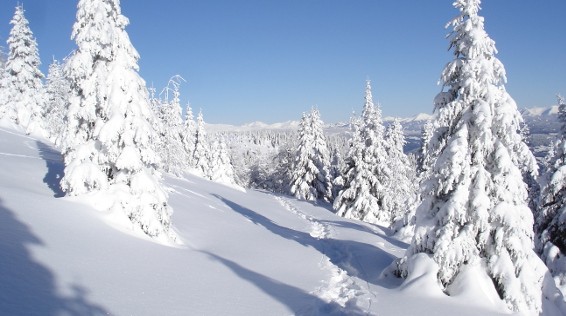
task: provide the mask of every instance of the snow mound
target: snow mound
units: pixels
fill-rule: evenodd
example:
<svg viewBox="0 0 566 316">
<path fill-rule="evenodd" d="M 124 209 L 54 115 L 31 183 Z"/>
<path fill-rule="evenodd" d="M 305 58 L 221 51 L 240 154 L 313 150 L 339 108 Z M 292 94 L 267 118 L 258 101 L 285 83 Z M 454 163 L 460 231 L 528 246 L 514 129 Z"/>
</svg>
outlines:
<svg viewBox="0 0 566 316">
<path fill-rule="evenodd" d="M 423 253 L 415 254 L 415 259 L 413 260 L 408 268 L 409 277 L 404 281 L 400 288 L 401 292 L 418 293 L 422 291 L 426 296 L 439 298 L 445 295 L 442 291 L 437 279 L 438 270 L 438 266 L 434 260 L 428 255 Z"/>
<path fill-rule="evenodd" d="M 497 308 L 502 309 L 504 308 L 505 304 L 502 300 L 498 299 L 498 295 L 491 279 L 487 274 L 485 264 L 471 264 L 465 265 L 460 273 L 456 278 L 452 284 L 448 287 L 447 291 L 451 296 L 460 298 L 466 300 L 479 299 Z"/>
</svg>

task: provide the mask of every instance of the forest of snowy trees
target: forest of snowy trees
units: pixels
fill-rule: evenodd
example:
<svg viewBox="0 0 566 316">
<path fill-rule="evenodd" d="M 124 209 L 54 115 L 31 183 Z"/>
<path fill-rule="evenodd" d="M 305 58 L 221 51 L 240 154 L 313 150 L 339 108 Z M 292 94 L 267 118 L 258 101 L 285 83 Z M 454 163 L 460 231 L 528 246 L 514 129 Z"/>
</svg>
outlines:
<svg viewBox="0 0 566 316">
<path fill-rule="evenodd" d="M 449 23 L 449 43 L 453 58 L 441 73 L 442 92 L 436 96 L 434 118 L 423 127 L 421 149 L 411 153 L 404 152 L 405 136 L 400 121 L 384 124 L 380 105 L 373 102 L 371 81 L 365 83 L 365 96 L 360 95 L 361 116 L 352 116 L 348 135 L 326 135 L 321 113 L 315 107 L 303 114 L 297 131 L 207 132 L 202 110 L 195 116 L 191 105 L 181 105 L 180 85 L 186 84 L 181 76 L 173 76 L 162 91 L 148 86 L 138 73 L 138 54 L 125 31 L 129 21 L 121 13 L 119 0 L 79 0 L 72 35 L 77 47 L 65 60 L 53 60 L 46 77 L 40 70 L 39 50 L 21 5 L 16 7 L 0 74 L 0 119 L 20 126 L 28 133 L 43 134 L 61 149 L 65 164 L 65 174 L 59 185 L 68 196 L 80 196 L 102 191 L 114 197 L 110 211 L 122 214 L 131 221 L 133 229 L 159 240 L 175 242 L 167 191 L 161 184 L 161 173 L 182 177 L 186 171 L 227 185 L 263 189 L 322 204 L 341 216 L 387 227 L 399 238 L 410 243 L 407 253 L 391 269 L 400 277 L 410 277 L 416 265 L 428 259 L 438 266 L 438 285 L 449 295 L 451 286 L 465 270 L 479 268 L 492 282 L 495 290 L 511 311 L 541 313 L 543 299 L 553 299 L 554 284 L 546 280 L 552 276 L 561 290 L 566 289 L 566 103 L 559 97 L 562 130 L 541 171 L 525 140 L 524 123 L 516 104 L 505 88 L 506 76 L 504 66 L 496 57 L 495 43 L 484 30 L 484 19 L 480 15 L 480 0 L 458 0 L 453 4 L 460 14 Z"/>
</svg>

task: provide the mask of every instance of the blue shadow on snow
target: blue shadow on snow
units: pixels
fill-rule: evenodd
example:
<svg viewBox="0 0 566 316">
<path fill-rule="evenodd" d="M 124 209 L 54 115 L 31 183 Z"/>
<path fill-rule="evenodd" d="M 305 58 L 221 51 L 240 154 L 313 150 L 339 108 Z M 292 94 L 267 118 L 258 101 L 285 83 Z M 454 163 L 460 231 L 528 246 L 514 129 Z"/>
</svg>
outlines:
<svg viewBox="0 0 566 316">
<path fill-rule="evenodd" d="M 43 316 L 60 315 L 108 315 L 112 314 L 100 306 L 87 301 L 88 290 L 75 284 L 71 286 L 73 293 L 72 297 L 64 297 L 57 292 L 55 275 L 47 268 L 34 259 L 28 247 L 32 246 L 45 246 L 42 241 L 35 236 L 26 225 L 18 220 L 13 212 L 6 208 L 0 199 L 0 252 L 2 256 L 0 263 L 0 315 L 39 315 Z"/>
<path fill-rule="evenodd" d="M 56 198 L 62 197 L 65 195 L 60 186 L 60 181 L 64 175 L 64 164 L 63 159 L 60 153 L 51 147 L 44 143 L 36 140 L 36 145 L 39 151 L 40 157 L 45 161 L 47 169 L 47 173 L 43 179 L 43 181 L 53 192 Z"/>
<path fill-rule="evenodd" d="M 270 219 L 248 208 L 242 206 L 234 202 L 214 194 L 214 196 L 223 202 L 233 210 L 245 217 L 255 224 L 263 227 L 273 233 L 287 239 L 292 240 L 305 246 L 309 246 L 315 249 L 329 258 L 332 264 L 347 272 L 349 276 L 354 276 L 366 282 L 383 287 L 391 288 L 393 286 L 388 282 L 382 282 L 380 279 L 380 273 L 391 264 L 396 257 L 375 246 L 352 240 L 343 240 L 331 238 L 318 239 L 307 233 L 278 225 Z"/>
<path fill-rule="evenodd" d="M 332 302 L 329 303 L 325 302 L 315 295 L 308 293 L 301 289 L 281 282 L 248 269 L 232 261 L 208 252 L 202 251 L 212 259 L 221 263 L 232 271 L 242 279 L 248 281 L 258 287 L 265 293 L 277 300 L 292 310 L 293 314 L 299 316 L 308 315 L 359 316 L 368 314 L 355 306 L 347 306 L 344 308 L 336 303 Z"/>
</svg>

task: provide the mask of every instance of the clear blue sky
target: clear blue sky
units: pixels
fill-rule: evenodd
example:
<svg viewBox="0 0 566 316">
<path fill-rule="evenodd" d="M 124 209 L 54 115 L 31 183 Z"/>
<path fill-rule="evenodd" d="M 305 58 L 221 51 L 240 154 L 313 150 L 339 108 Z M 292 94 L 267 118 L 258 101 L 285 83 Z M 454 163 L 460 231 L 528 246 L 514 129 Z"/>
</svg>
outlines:
<svg viewBox="0 0 566 316">
<path fill-rule="evenodd" d="M 195 112 L 202 108 L 207 122 L 239 124 L 258 120 L 270 123 L 297 119 L 314 105 L 318 106 L 325 122 L 346 121 L 353 110 L 360 111 L 363 103 L 363 93 L 366 77 L 372 80 L 375 99 L 380 102 L 384 115 L 403 117 L 432 112 L 432 100 L 441 88 L 436 84 L 444 66 L 450 59 L 445 24 L 458 13 L 452 6 L 453 1 L 393 0 L 154 0 L 122 0 L 122 12 L 131 22 L 127 30 L 134 45 L 141 55 L 140 73 L 147 82 L 161 89 L 172 75 L 179 74 L 187 80 L 182 89 L 182 102 L 190 101 Z M 508 78 L 507 89 L 521 107 L 549 106 L 555 103 L 555 93 L 566 94 L 566 0 L 484 0 L 482 14 L 486 20 L 486 30 L 496 42 L 499 58 L 506 67 Z M 76 47 L 70 39 L 77 1 L 71 0 L 1 0 L 0 5 L 0 43 L 4 44 L 10 29 L 9 23 L 17 2 L 23 2 L 27 17 L 38 42 L 44 73 L 53 56 L 61 60 Z"/>
</svg>

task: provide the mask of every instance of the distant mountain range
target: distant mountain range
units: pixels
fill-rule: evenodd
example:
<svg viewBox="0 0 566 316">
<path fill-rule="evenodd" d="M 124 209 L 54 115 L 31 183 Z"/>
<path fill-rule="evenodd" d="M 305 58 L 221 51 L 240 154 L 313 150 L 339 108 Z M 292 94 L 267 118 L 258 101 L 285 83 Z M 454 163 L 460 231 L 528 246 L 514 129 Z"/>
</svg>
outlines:
<svg viewBox="0 0 566 316">
<path fill-rule="evenodd" d="M 554 106 L 546 107 L 538 107 L 526 109 L 522 109 L 521 112 L 524 117 L 543 117 L 556 116 L 558 113 L 559 109 L 558 105 L 552 105 Z"/>
<path fill-rule="evenodd" d="M 284 122 L 269 124 L 263 122 L 257 121 L 241 125 L 219 124 L 206 124 L 207 130 L 214 132 L 226 131 L 237 132 L 267 130 L 298 130 L 300 121 L 293 120 Z M 420 126 L 433 117 L 429 114 L 421 113 L 413 117 L 406 118 L 384 117 L 385 125 L 397 119 L 404 125 L 410 125 L 415 123 Z M 339 122 L 337 123 L 332 123 L 326 124 L 325 128 L 329 129 L 342 128 L 348 128 L 349 124 L 348 122 Z"/>
<path fill-rule="evenodd" d="M 558 106 L 554 105 L 547 107 L 526 108 L 520 110 L 523 117 L 530 130 L 530 135 L 528 141 L 531 148 L 537 158 L 543 158 L 548 150 L 548 147 L 560 129 L 560 124 L 558 121 Z M 210 132 L 241 132 L 264 131 L 296 131 L 299 127 L 299 121 L 291 121 L 269 124 L 258 121 L 242 125 L 216 124 L 207 124 L 206 127 Z M 422 128 L 426 122 L 434 116 L 430 114 L 420 113 L 413 117 L 406 118 L 384 117 L 384 124 L 388 126 L 394 119 L 399 119 L 404 128 L 407 144 L 405 150 L 409 152 L 416 150 L 420 145 L 420 139 Z M 326 124 L 325 128 L 328 134 L 339 134 L 344 132 L 349 129 L 349 122 L 339 122 L 335 123 Z"/>
<path fill-rule="evenodd" d="M 219 124 L 206 124 L 207 128 L 211 131 L 245 131 L 268 130 L 296 130 L 299 126 L 299 121 L 295 120 L 270 124 L 258 121 L 248 123 L 241 125 Z M 549 107 L 539 107 L 524 109 L 519 110 L 528 124 L 532 121 L 541 122 L 557 122 L 558 106 L 554 105 Z M 426 121 L 430 120 L 433 116 L 432 114 L 420 113 L 415 116 L 406 118 L 394 117 L 388 116 L 383 119 L 386 125 L 387 124 L 397 119 L 404 125 L 409 125 L 422 126 Z M 350 124 L 346 122 L 339 122 L 326 124 L 326 128 L 335 128 L 346 127 Z M 554 126 L 550 127 L 545 129 L 554 130 Z"/>
<path fill-rule="evenodd" d="M 522 115 L 530 130 L 528 141 L 529 146 L 534 154 L 539 160 L 539 162 L 545 157 L 552 143 L 556 138 L 556 136 L 560 129 L 560 123 L 558 120 L 558 106 L 554 105 L 549 107 L 540 107 L 521 110 Z"/>
</svg>

